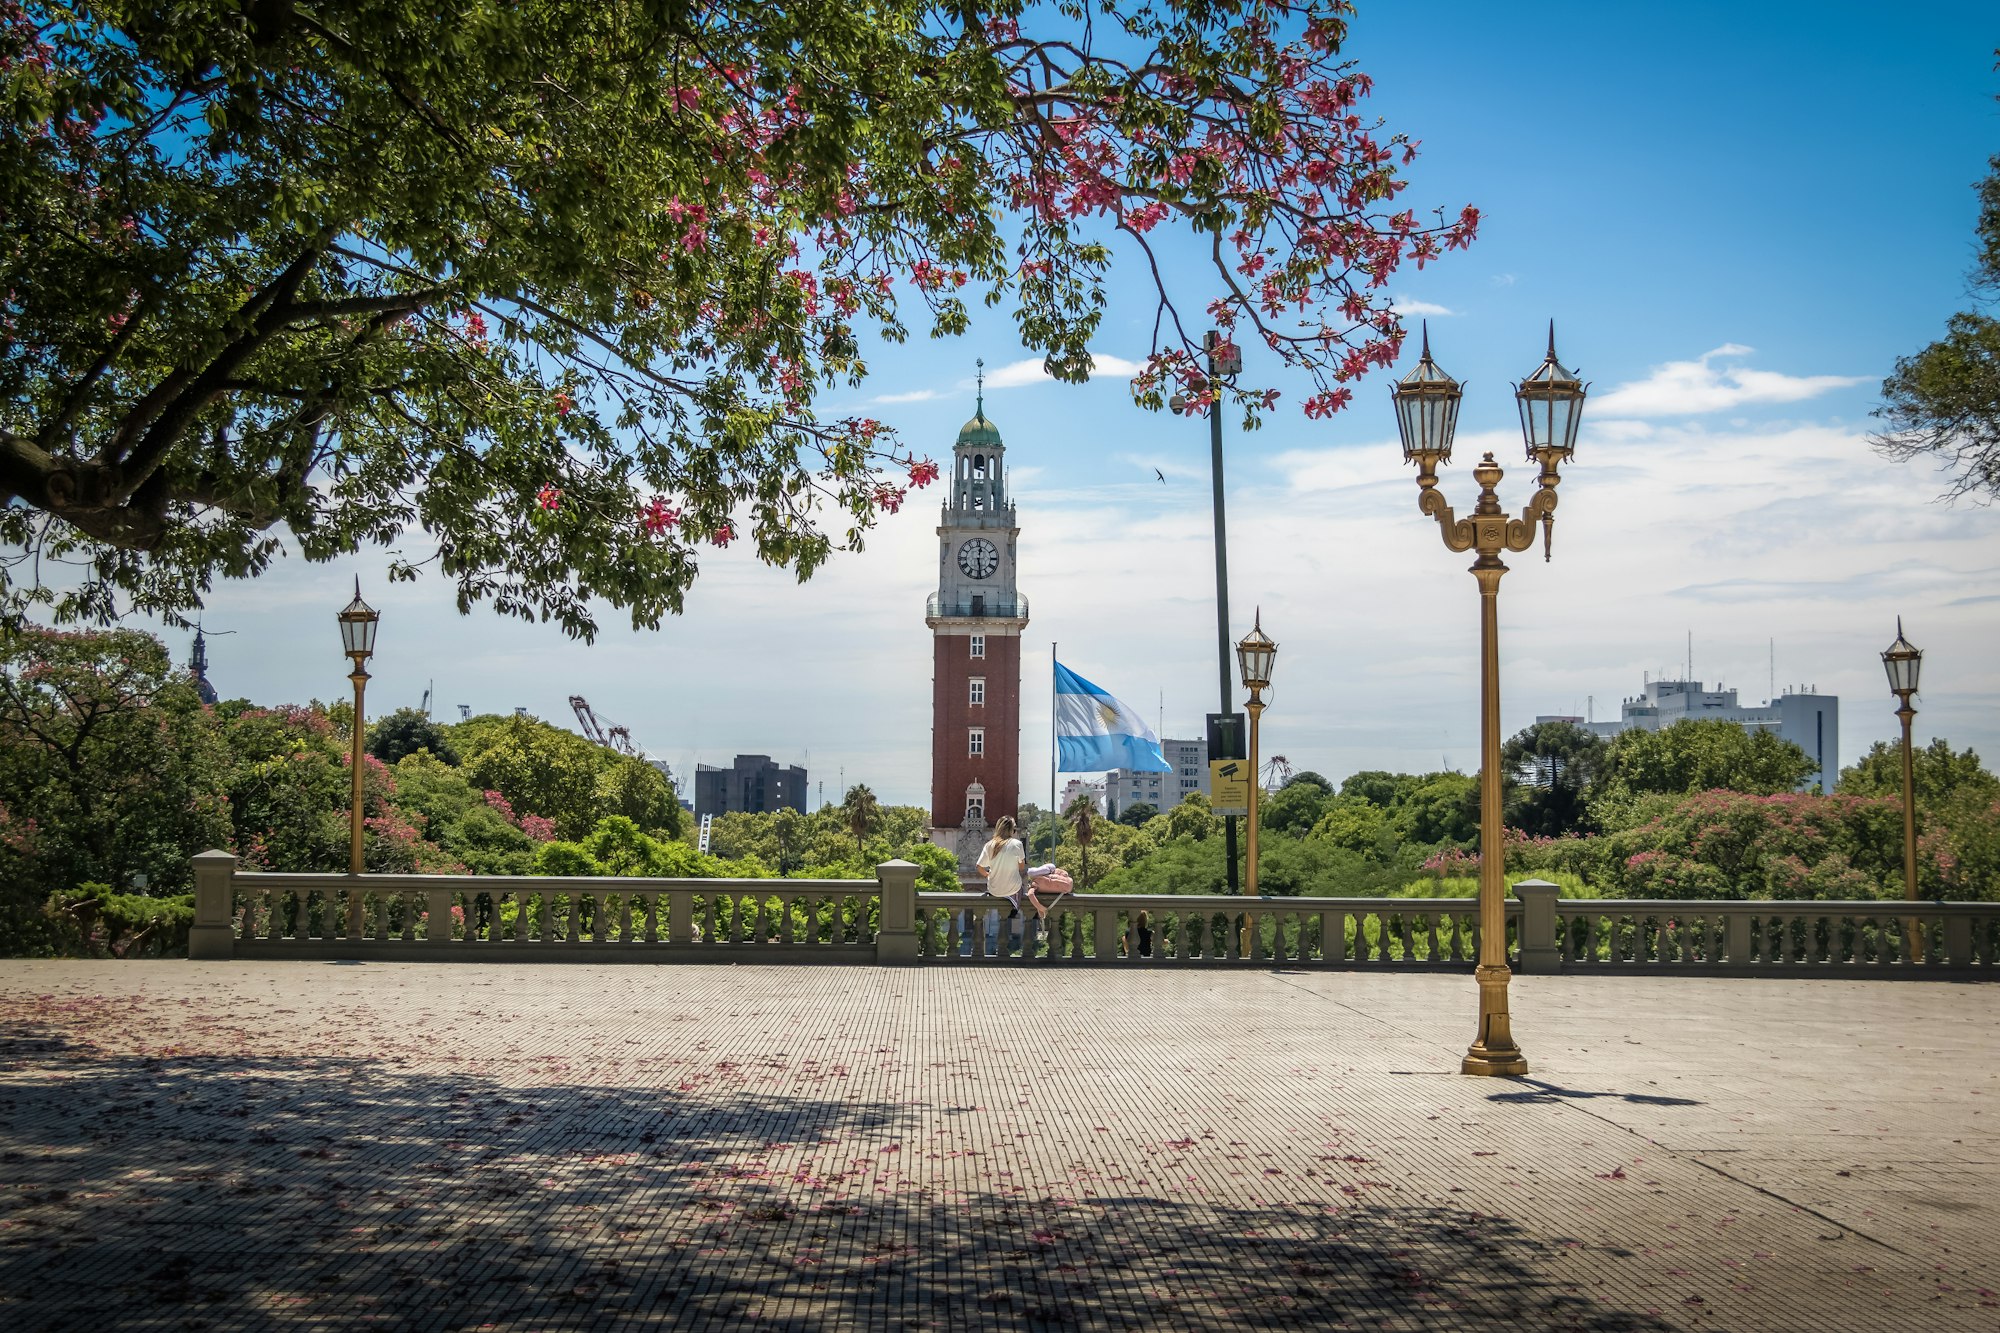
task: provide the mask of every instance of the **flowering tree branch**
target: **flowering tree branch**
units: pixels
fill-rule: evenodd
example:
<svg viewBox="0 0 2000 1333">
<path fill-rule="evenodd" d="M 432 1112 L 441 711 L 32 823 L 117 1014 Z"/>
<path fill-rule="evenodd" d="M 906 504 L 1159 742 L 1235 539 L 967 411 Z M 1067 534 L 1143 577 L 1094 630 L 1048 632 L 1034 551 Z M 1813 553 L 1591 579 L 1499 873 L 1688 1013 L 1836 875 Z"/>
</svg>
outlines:
<svg viewBox="0 0 2000 1333">
<path fill-rule="evenodd" d="M 0 0 L 0 66 L 17 111 L 0 132 L 0 560 L 10 610 L 46 601 L 64 618 L 192 611 L 214 578 L 254 576 L 287 544 L 311 560 L 411 541 L 397 576 L 434 566 L 456 581 L 460 599 L 594 635 L 602 602 L 649 626 L 679 610 L 705 547 L 739 540 L 804 578 L 937 474 L 878 421 L 822 414 L 821 395 L 867 377 L 859 339 L 964 333 L 973 298 L 1011 306 L 1021 335 L 1059 379 L 1086 379 L 1119 237 L 1144 257 L 1158 293 L 1154 345 L 1132 391 L 1145 409 L 1178 392 L 1202 412 L 1229 401 L 1253 419 L 1279 401 L 1272 383 L 1210 384 L 1185 309 L 1267 349 L 1272 372 L 1302 380 L 1308 415 L 1344 407 L 1355 379 L 1394 360 L 1403 333 L 1382 292 L 1392 274 L 1471 240 L 1476 210 L 1421 223 L 1397 200 L 1414 146 L 1359 114 L 1370 81 L 1340 56 L 1350 8 L 1343 0 L 1143 0 L 1108 11 L 1079 1 L 767 5 L 710 0 L 663 11 L 621 0 L 446 1 L 423 21 L 379 0 L 189 1 L 167 22 L 133 0 Z M 1213 278 L 1188 283 L 1159 258 L 1161 228 L 1202 237 Z M 39 577 L 44 559 L 81 567 L 61 588 Z"/>
</svg>

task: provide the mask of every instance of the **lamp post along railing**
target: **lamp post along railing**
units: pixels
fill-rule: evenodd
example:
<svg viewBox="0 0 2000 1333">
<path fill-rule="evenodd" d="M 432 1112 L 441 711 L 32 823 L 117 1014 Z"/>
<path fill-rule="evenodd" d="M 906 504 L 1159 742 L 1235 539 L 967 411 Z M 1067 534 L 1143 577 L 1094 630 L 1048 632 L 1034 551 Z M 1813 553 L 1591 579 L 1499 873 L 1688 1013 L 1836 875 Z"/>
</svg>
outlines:
<svg viewBox="0 0 2000 1333">
<path fill-rule="evenodd" d="M 1901 725 L 1901 752 L 1905 901 L 1915 902 L 1918 897 L 1912 725 L 1916 713 L 1910 699 L 1918 690 L 1923 653 L 1907 641 L 1898 616 L 1896 641 L 1881 654 L 1891 690 L 1900 703 L 1896 713 Z M 1905 934 L 1912 962 L 1924 962 L 1925 945 L 1919 922 L 1913 916 L 1905 922 Z"/>
<path fill-rule="evenodd" d="M 1266 708 L 1261 692 L 1269 687 L 1277 644 L 1261 630 L 1261 611 L 1259 607 L 1251 633 L 1236 645 L 1241 680 L 1250 695 L 1246 707 L 1249 715 L 1247 757 L 1250 779 L 1244 897 L 1254 899 L 1258 896 L 1259 838 L 1261 783 L 1259 779 L 1259 729 L 1261 714 Z M 1246 908 L 1239 948 L 1244 956 L 1250 956 L 1256 936 L 1256 917 Z"/>
<path fill-rule="evenodd" d="M 354 600 L 338 614 L 344 651 L 353 664 L 349 677 L 354 689 L 351 759 L 350 874 L 358 876 L 364 872 L 364 694 L 369 675 L 365 664 L 372 654 L 380 614 L 362 600 L 356 578 Z M 362 927 L 363 895 L 357 887 L 348 892 L 347 924 L 350 936 L 359 934 Z"/>
<path fill-rule="evenodd" d="M 1539 525 L 1546 559 L 1550 558 L 1560 465 L 1572 456 L 1587 387 L 1557 359 L 1551 322 L 1546 359 L 1515 388 L 1528 458 L 1538 465 L 1537 490 L 1518 517 L 1501 508 L 1495 489 L 1505 473 L 1488 452 L 1473 471 L 1481 489 L 1472 514 L 1460 519 L 1438 489 L 1437 468 L 1449 462 L 1462 392 L 1460 385 L 1432 361 L 1425 328 L 1420 362 L 1392 391 L 1405 458 L 1418 467 L 1419 509 L 1436 520 L 1448 550 L 1477 552 L 1471 568 L 1481 597 L 1481 726 L 1479 944 L 1475 973 L 1479 996 L 1478 1032 L 1461 1065 L 1464 1074 L 1523 1075 L 1529 1067 L 1512 1035 L 1509 1009 L 1505 893 L 1505 845 L 1502 802 L 1497 592 L 1507 567 L 1500 554 L 1530 550 Z"/>
</svg>

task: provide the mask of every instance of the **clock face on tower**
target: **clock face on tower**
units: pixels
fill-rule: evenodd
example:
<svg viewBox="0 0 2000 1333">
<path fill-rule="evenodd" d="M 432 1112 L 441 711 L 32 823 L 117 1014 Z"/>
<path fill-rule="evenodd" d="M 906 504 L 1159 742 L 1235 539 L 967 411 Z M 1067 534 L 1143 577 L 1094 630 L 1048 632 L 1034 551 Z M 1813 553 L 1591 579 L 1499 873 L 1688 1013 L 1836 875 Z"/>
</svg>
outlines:
<svg viewBox="0 0 2000 1333">
<path fill-rule="evenodd" d="M 962 572 L 971 578 L 982 579 L 990 577 L 998 566 L 998 550 L 992 542 L 982 538 L 975 538 L 965 542 L 960 548 L 958 554 L 958 565 Z"/>
</svg>

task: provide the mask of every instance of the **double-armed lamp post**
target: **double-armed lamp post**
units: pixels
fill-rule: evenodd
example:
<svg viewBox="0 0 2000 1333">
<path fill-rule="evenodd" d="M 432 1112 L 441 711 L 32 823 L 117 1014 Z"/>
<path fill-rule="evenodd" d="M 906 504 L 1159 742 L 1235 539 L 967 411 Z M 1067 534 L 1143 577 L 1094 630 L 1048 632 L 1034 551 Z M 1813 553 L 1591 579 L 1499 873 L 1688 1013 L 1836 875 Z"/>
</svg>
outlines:
<svg viewBox="0 0 2000 1333">
<path fill-rule="evenodd" d="M 1236 648 L 1242 684 L 1251 694 L 1246 706 L 1249 715 L 1247 752 L 1250 781 L 1248 809 L 1248 841 L 1244 896 L 1255 899 L 1258 895 L 1259 803 L 1261 784 L 1259 780 L 1259 725 L 1261 714 L 1266 706 L 1260 695 L 1270 684 L 1277 646 L 1261 629 L 1261 611 L 1259 607 L 1251 633 L 1238 642 Z M 1245 912 L 1244 937 L 1238 944 L 1247 955 L 1249 942 L 1255 931 L 1254 917 Z"/>
<path fill-rule="evenodd" d="M 379 613 L 362 600 L 356 578 L 354 600 L 338 614 L 344 653 L 351 658 L 352 668 L 349 678 L 354 688 L 351 767 L 352 793 L 350 852 L 350 873 L 356 875 L 363 873 L 363 787 L 364 687 L 370 677 L 365 664 L 373 652 Z M 348 917 L 350 932 L 359 933 L 362 901 L 359 891 L 349 892 Z"/>
<path fill-rule="evenodd" d="M 1473 470 L 1481 490 L 1472 515 L 1459 519 L 1438 489 L 1437 467 L 1450 461 L 1462 387 L 1432 361 L 1425 331 L 1420 364 L 1392 390 L 1405 459 L 1418 467 L 1419 508 L 1438 522 L 1445 545 L 1453 552 L 1476 551 L 1477 558 L 1470 568 L 1480 588 L 1482 670 L 1479 955 L 1476 970 L 1480 1007 L 1478 1032 L 1462 1063 L 1463 1074 L 1523 1075 L 1528 1064 L 1512 1038 L 1508 1005 L 1509 968 L 1506 961 L 1504 834 L 1502 806 L 1497 590 L 1507 567 L 1499 554 L 1530 549 L 1539 523 L 1547 559 L 1550 552 L 1560 464 L 1572 457 L 1587 387 L 1557 360 L 1552 323 L 1545 361 L 1515 388 L 1528 458 L 1539 465 L 1538 489 L 1518 518 L 1501 509 L 1495 489 L 1504 474 L 1489 452 Z"/>
<path fill-rule="evenodd" d="M 1899 702 L 1897 715 L 1901 723 L 1901 745 L 1904 839 L 1905 900 L 1915 902 L 1918 896 L 1912 731 L 1915 712 L 1910 697 L 1917 692 L 1923 653 L 1906 640 L 1899 616 L 1896 641 L 1881 655 L 1891 690 Z M 1912 961 L 1923 961 L 1924 941 L 1917 921 L 1913 916 L 1904 923 Z"/>
</svg>

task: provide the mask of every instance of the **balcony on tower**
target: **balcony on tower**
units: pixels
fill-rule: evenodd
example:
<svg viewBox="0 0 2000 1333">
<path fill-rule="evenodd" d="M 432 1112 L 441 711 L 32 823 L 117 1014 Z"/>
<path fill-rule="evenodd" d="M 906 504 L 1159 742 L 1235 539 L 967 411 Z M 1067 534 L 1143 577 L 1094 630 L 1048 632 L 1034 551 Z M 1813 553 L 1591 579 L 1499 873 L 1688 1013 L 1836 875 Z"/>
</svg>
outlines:
<svg viewBox="0 0 2000 1333">
<path fill-rule="evenodd" d="M 1028 598 L 1017 593 L 1001 596 L 991 596 L 973 593 L 948 601 L 938 593 L 934 592 L 928 596 L 926 614 L 927 620 L 977 618 L 1016 619 L 1025 620 L 1029 617 Z"/>
</svg>

